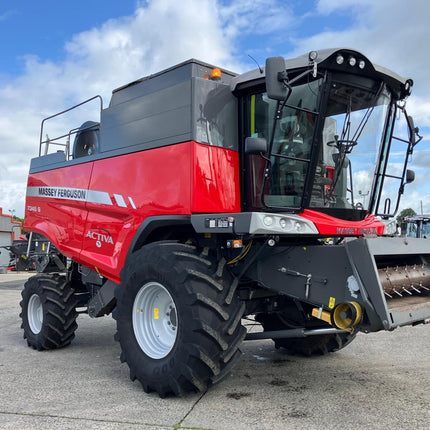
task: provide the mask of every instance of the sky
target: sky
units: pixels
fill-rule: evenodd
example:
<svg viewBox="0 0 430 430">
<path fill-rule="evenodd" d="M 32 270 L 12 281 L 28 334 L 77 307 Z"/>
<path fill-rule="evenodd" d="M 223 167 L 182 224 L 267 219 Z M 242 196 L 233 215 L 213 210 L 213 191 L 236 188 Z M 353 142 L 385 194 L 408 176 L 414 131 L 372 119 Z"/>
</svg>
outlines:
<svg viewBox="0 0 430 430">
<path fill-rule="evenodd" d="M 0 205 L 5 213 L 11 212 L 20 217 L 24 216 L 26 184 L 30 160 L 38 154 L 41 120 L 99 94 L 107 107 L 113 89 L 191 58 L 195 58 L 240 73 L 256 68 L 251 56 L 262 66 L 268 56 L 296 57 L 312 50 L 336 47 L 349 47 L 360 51 L 374 62 L 414 80 L 413 95 L 407 100 L 407 109 L 424 138 L 416 148 L 409 166 L 417 174 L 414 183 L 408 184 L 399 209 L 411 207 L 418 213 L 430 213 L 430 184 L 427 179 L 430 160 L 430 71 L 429 27 L 430 4 L 429 0 L 288 0 L 146 0 L 75 0 L 66 2 L 55 0 L 0 0 Z"/>
</svg>

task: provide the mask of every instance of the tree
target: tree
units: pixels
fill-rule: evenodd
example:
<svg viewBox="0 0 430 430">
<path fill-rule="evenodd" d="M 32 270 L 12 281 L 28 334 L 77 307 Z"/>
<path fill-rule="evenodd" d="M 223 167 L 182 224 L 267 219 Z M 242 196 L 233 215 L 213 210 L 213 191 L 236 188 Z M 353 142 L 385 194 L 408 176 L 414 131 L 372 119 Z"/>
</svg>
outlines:
<svg viewBox="0 0 430 430">
<path fill-rule="evenodd" d="M 405 208 L 407 209 L 403 209 L 399 214 L 396 219 L 398 227 L 399 226 L 400 226 L 402 221 L 404 217 L 408 216 L 412 216 L 416 215 L 416 212 L 411 208 Z"/>
<path fill-rule="evenodd" d="M 13 220 L 16 221 L 22 222 L 21 223 L 21 235 L 24 236 L 28 233 L 23 227 L 24 225 L 24 218 L 16 217 L 18 216 L 13 216 Z"/>
</svg>

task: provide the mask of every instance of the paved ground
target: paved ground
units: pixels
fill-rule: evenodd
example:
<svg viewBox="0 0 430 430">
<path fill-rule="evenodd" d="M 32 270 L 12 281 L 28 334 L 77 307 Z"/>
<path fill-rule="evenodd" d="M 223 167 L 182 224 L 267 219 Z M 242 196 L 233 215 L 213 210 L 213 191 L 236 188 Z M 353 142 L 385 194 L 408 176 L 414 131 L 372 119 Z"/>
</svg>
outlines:
<svg viewBox="0 0 430 430">
<path fill-rule="evenodd" d="M 430 429 L 430 326 L 422 326 L 402 328 L 390 333 L 360 334 L 352 344 L 338 353 L 316 358 L 296 358 L 275 350 L 271 341 L 246 342 L 243 347 L 244 354 L 229 378 L 202 395 L 190 395 L 184 398 L 159 399 L 156 394 L 146 395 L 138 383 L 129 381 L 127 366 L 119 362 L 119 345 L 113 339 L 115 322 L 109 317 L 92 320 L 86 315 L 79 316 L 77 335 L 71 346 L 58 351 L 38 352 L 27 347 L 20 328 L 19 310 L 20 290 L 27 274 L 0 275 L 0 429 L 137 429 L 148 430 L 195 429 L 369 429 Z"/>
</svg>

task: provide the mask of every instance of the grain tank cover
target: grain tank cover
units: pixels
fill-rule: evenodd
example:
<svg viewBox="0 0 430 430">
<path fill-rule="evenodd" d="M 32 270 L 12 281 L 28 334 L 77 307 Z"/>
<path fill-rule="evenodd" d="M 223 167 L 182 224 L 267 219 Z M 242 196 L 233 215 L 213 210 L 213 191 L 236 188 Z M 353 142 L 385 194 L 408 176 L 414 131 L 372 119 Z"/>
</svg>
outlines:
<svg viewBox="0 0 430 430">
<path fill-rule="evenodd" d="M 230 83 L 235 74 L 226 70 L 220 69 L 206 63 L 192 59 L 160 72 L 135 81 L 114 90 L 109 107 L 102 112 L 102 120 L 100 153 L 109 157 L 193 140 L 200 143 L 233 149 L 237 148 L 237 120 L 237 102 L 230 89 Z M 212 77 L 213 68 L 221 72 L 221 76 Z"/>
<path fill-rule="evenodd" d="M 238 75 L 225 69 L 221 69 L 216 66 L 195 59 L 191 59 L 184 62 L 154 74 L 149 75 L 113 90 L 110 106 L 113 106 L 136 97 L 150 94 L 195 78 L 203 78 L 209 81 L 213 70 L 217 68 L 221 70 L 221 78 L 217 82 L 223 84 L 230 84 L 232 78 Z"/>
</svg>

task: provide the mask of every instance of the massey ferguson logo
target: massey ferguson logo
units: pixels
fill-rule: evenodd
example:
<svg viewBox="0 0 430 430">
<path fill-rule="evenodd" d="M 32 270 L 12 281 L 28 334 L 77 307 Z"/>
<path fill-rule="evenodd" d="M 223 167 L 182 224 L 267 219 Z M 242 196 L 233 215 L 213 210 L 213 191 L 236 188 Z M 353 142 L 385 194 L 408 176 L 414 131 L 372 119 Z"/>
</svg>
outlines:
<svg viewBox="0 0 430 430">
<path fill-rule="evenodd" d="M 86 237 L 92 240 L 96 241 L 96 247 L 101 248 L 103 244 L 109 244 L 113 245 L 114 244 L 113 240 L 109 231 L 102 229 L 98 229 L 94 230 L 90 230 L 86 233 Z"/>
</svg>

